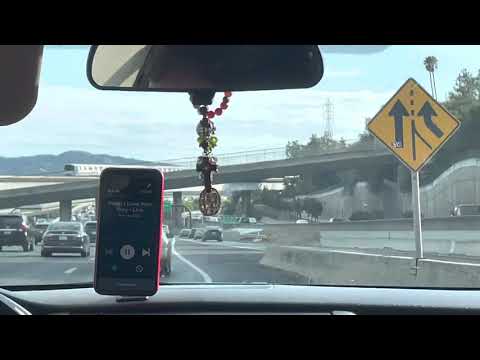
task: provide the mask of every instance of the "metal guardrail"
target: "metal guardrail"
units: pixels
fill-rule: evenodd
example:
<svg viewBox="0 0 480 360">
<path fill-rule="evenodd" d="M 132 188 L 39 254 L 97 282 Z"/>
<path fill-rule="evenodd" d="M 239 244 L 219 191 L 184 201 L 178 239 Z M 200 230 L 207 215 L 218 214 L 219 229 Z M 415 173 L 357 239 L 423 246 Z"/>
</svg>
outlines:
<svg viewBox="0 0 480 360">
<path fill-rule="evenodd" d="M 283 160 L 287 160 L 286 147 L 278 147 L 272 148 L 215 155 L 222 166 L 229 165 L 236 165 L 268 161 Z M 303 152 L 298 156 L 296 158 L 308 157 L 317 155 L 319 156 L 340 153 L 354 153 L 360 151 L 377 151 L 382 152 L 386 150 L 385 146 L 377 141 L 373 141 L 372 143 L 359 143 L 354 140 L 346 140 L 346 147 L 333 147 L 317 151 Z M 189 169 L 193 169 L 196 167 L 197 157 L 189 157 L 187 158 L 180 158 L 163 160 L 162 162 L 171 163 Z"/>
</svg>

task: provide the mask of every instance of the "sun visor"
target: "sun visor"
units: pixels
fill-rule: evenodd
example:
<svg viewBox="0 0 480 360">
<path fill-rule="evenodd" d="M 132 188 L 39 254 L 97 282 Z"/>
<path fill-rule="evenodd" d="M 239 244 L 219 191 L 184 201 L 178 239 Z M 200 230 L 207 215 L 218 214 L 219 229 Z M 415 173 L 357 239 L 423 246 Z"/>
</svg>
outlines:
<svg viewBox="0 0 480 360">
<path fill-rule="evenodd" d="M 25 118 L 31 112 L 35 105 L 37 100 L 40 73 L 43 50 L 43 45 L 0 45 L 0 126 L 5 126 L 13 124 Z"/>
</svg>

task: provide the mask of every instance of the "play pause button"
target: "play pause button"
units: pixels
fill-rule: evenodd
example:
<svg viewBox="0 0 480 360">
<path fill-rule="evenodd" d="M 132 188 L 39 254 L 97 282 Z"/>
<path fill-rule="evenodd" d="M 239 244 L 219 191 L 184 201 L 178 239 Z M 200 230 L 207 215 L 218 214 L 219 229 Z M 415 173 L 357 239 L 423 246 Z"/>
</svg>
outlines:
<svg viewBox="0 0 480 360">
<path fill-rule="evenodd" d="M 123 245 L 120 250 L 120 254 L 123 259 L 128 260 L 132 259 L 135 255 L 135 249 L 130 245 Z"/>
</svg>

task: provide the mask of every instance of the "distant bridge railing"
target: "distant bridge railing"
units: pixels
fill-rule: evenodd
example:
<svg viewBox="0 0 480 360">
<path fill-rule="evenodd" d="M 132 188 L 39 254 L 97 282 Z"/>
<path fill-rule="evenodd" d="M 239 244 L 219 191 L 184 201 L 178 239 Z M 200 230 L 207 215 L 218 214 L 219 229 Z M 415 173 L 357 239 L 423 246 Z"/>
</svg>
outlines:
<svg viewBox="0 0 480 360">
<path fill-rule="evenodd" d="M 277 147 L 271 148 L 214 155 L 218 158 L 219 165 L 223 166 L 228 165 L 236 165 L 268 161 L 283 160 L 287 159 L 286 147 Z M 376 140 L 368 143 L 358 143 L 357 140 L 345 140 L 345 146 L 333 146 L 326 149 L 322 149 L 307 151 L 303 151 L 295 157 L 308 157 L 317 155 L 319 156 L 340 153 L 346 153 L 350 152 L 354 153 L 360 151 L 372 151 L 385 152 L 387 148 Z M 180 158 L 163 160 L 162 162 L 172 164 L 183 167 L 187 169 L 195 169 L 196 165 L 197 157 L 188 157 Z"/>
</svg>

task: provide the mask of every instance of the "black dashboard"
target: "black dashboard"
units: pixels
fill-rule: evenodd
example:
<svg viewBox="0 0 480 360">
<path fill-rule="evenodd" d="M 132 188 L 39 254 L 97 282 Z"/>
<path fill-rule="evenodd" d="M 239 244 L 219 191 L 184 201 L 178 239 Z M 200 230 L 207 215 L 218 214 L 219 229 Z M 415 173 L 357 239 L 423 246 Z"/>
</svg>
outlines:
<svg viewBox="0 0 480 360">
<path fill-rule="evenodd" d="M 480 290 L 442 290 L 420 289 L 375 288 L 316 286 L 264 285 L 162 285 L 156 295 L 147 299 L 125 298 L 99 295 L 91 288 L 35 290 L 10 290 L 0 289 L 0 314 L 30 315 L 133 314 L 247 314 L 303 314 L 348 315 L 392 314 L 396 315 L 411 314 L 453 314 L 480 314 Z"/>
</svg>

